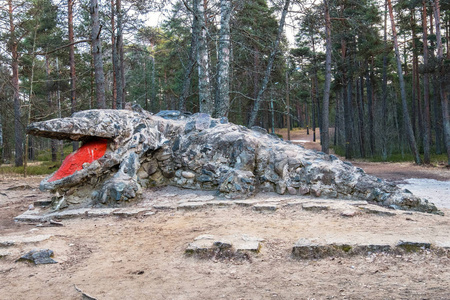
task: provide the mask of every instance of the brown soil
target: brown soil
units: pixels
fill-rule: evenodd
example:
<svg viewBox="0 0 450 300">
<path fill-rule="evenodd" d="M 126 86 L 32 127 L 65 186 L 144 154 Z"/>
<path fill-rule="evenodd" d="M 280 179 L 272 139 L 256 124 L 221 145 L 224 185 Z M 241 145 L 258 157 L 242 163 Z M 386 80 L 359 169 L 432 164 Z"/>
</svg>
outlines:
<svg viewBox="0 0 450 300">
<path fill-rule="evenodd" d="M 245 207 L 217 207 L 193 211 L 157 211 L 155 215 L 129 218 L 113 217 L 62 220 L 64 226 L 50 227 L 46 224 L 42 227 L 31 224 L 15 223 L 12 218 L 23 212 L 36 200 L 47 199 L 49 194 L 37 190 L 41 177 L 23 178 L 2 176 L 0 180 L 0 236 L 28 236 L 50 234 L 50 239 L 34 244 L 20 244 L 0 249 L 11 253 L 0 259 L 0 299 L 83 299 L 81 291 L 98 299 L 346 299 L 448 299 L 450 282 L 450 259 L 448 255 L 431 251 L 401 255 L 389 254 L 376 254 L 348 257 L 334 257 L 315 260 L 296 260 L 291 257 L 292 246 L 300 238 L 338 238 L 360 240 L 371 239 L 390 241 L 402 239 L 426 240 L 428 239 L 450 241 L 450 209 L 443 209 L 445 216 L 416 213 L 385 216 L 366 214 L 345 218 L 332 211 L 318 213 L 305 211 L 297 207 L 282 208 L 275 212 L 260 213 Z M 265 239 L 260 253 L 251 255 L 249 260 L 222 260 L 187 257 L 184 252 L 188 244 L 201 234 L 225 235 L 236 234 L 247 234 Z M 449 179 L 448 173 L 432 168 L 423 168 L 405 164 L 380 164 L 364 163 L 367 172 L 394 179 L 410 178 L 412 169 L 415 176 Z M 58 264 L 36 266 L 14 260 L 32 248 L 48 248 L 53 250 Z"/>
</svg>

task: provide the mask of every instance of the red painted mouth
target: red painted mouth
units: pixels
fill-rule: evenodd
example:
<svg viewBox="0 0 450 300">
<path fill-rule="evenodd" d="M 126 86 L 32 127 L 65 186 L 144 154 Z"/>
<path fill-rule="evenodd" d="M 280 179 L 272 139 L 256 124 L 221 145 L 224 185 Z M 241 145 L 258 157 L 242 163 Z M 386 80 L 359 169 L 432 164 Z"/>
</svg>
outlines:
<svg viewBox="0 0 450 300">
<path fill-rule="evenodd" d="M 55 173 L 47 182 L 52 182 L 64 178 L 73 174 L 77 171 L 82 170 L 84 163 L 91 163 L 96 160 L 100 158 L 105 154 L 107 147 L 107 139 L 103 139 L 99 138 L 99 139 L 92 140 L 86 143 L 75 152 L 70 154 L 66 157 L 61 166 Z"/>
</svg>

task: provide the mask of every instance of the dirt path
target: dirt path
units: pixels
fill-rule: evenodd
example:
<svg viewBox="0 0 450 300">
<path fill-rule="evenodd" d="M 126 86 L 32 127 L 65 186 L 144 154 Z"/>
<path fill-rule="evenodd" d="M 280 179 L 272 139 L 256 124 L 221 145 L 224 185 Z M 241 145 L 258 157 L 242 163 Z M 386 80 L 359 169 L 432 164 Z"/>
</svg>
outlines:
<svg viewBox="0 0 450 300">
<path fill-rule="evenodd" d="M 42 177 L 24 178 L 2 176 L 0 180 L 0 238 L 16 239 L 14 245 L 0 245 L 0 299 L 83 299 L 81 291 L 97 299 L 448 299 L 450 282 L 450 254 L 432 250 L 406 254 L 375 253 L 347 257 L 333 256 L 321 259 L 298 260 L 291 256 L 292 247 L 301 237 L 316 240 L 346 240 L 363 242 L 375 240 L 388 243 L 400 240 L 429 241 L 439 243 L 450 241 L 450 209 L 443 209 L 445 216 L 403 212 L 393 216 L 363 213 L 349 218 L 334 210 L 318 212 L 307 211 L 297 206 L 283 207 L 274 212 L 259 212 L 249 207 L 233 206 L 204 208 L 199 210 L 153 210 L 156 214 L 148 216 L 139 215 L 129 218 L 114 216 L 62 220 L 63 226 L 15 223 L 12 218 L 27 210 L 34 201 L 48 199 L 49 194 L 38 191 L 38 185 Z M 188 257 L 184 254 L 186 247 L 198 236 L 203 234 L 222 235 L 245 234 L 264 239 L 260 253 L 251 255 L 249 260 L 223 260 Z M 449 181 L 448 173 L 429 168 L 416 169 L 407 164 L 377 164 L 365 163 L 366 171 L 395 180 L 403 180 L 411 177 L 411 170 L 416 170 L 415 176 Z M 14 260 L 33 248 L 52 249 L 57 264 L 36 266 Z M 178 199 L 194 192 L 181 190 L 160 196 L 162 201 Z M 157 193 L 147 192 L 144 197 L 158 202 Z M 36 243 L 20 242 L 30 238 L 44 238 Z M 264 195 L 264 201 L 271 202 L 270 196 Z"/>
<path fill-rule="evenodd" d="M 408 178 L 424 178 L 433 179 L 441 181 L 450 181 L 450 169 L 446 168 L 442 165 L 438 166 L 419 166 L 411 162 L 395 163 L 374 163 L 361 160 L 352 160 L 351 162 L 356 166 L 360 167 L 367 173 L 394 182 L 399 183 Z M 318 133 L 316 141 L 314 143 L 312 132 L 307 136 L 306 130 L 302 129 L 303 130 L 297 130 L 291 131 L 291 141 L 294 143 L 299 144 L 308 149 L 313 149 L 319 151 L 321 150 L 320 141 L 320 137 Z M 285 130 L 277 130 L 277 133 L 282 135 L 286 140 L 287 136 L 287 131 Z"/>
</svg>

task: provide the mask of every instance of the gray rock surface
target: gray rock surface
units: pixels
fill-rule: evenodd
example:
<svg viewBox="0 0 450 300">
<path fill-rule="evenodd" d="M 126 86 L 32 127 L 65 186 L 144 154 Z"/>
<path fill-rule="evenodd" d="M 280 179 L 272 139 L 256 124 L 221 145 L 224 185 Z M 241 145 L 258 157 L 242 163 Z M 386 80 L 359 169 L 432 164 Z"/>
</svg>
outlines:
<svg viewBox="0 0 450 300">
<path fill-rule="evenodd" d="M 58 262 L 52 259 L 53 255 L 53 251 L 49 249 L 35 249 L 33 250 L 32 250 L 20 257 L 17 261 L 27 261 L 32 262 L 37 265 L 42 264 L 54 264 Z"/>
<path fill-rule="evenodd" d="M 169 185 L 192 189 L 215 190 L 222 196 L 231 199 L 251 197 L 258 192 L 274 191 L 280 194 L 288 194 L 292 197 L 307 195 L 318 197 L 365 200 L 376 204 L 397 209 L 441 213 L 434 205 L 376 177 L 365 174 L 362 170 L 338 159 L 334 156 L 312 151 L 283 141 L 260 130 L 243 127 L 201 114 L 188 115 L 172 112 L 162 115 L 170 119 L 155 116 L 135 106 L 134 110 L 90 110 L 75 113 L 72 117 L 33 123 L 27 129 L 27 133 L 51 138 L 87 141 L 96 138 L 107 138 L 108 150 L 104 156 L 71 175 L 52 182 L 48 178 L 42 181 L 41 189 L 53 191 L 65 200 L 63 205 L 58 202 L 58 207 L 113 206 L 141 197 L 142 188 Z"/>
</svg>

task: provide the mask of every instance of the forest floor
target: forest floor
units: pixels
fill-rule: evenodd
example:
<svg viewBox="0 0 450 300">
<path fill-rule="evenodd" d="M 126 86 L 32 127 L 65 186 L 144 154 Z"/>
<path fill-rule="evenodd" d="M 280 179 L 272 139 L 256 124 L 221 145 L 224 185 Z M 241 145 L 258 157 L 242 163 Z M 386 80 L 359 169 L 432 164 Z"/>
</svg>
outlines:
<svg viewBox="0 0 450 300">
<path fill-rule="evenodd" d="M 359 214 L 353 217 L 344 217 L 337 211 L 307 211 L 295 206 L 284 206 L 275 211 L 259 211 L 243 206 L 215 206 L 194 210 L 155 210 L 153 215 L 83 217 L 61 220 L 62 226 L 58 225 L 14 222 L 14 217 L 28 210 L 30 204 L 42 199 L 49 199 L 50 194 L 37 190 L 42 176 L 24 178 L 2 175 L 0 181 L 0 299 L 267 299 L 448 299 L 450 283 L 450 253 L 431 250 L 408 253 L 377 253 L 349 256 L 334 256 L 318 259 L 295 259 L 291 254 L 294 243 L 301 238 L 320 239 L 353 239 L 361 241 L 412 240 L 450 241 L 450 208 L 446 205 L 439 205 L 445 216 L 402 212 L 394 215 L 374 214 Z M 243 234 L 263 238 L 261 252 L 252 254 L 245 259 L 218 259 L 191 257 L 185 256 L 185 249 L 196 237 L 204 234 L 219 236 Z M 450 182 L 450 170 L 440 167 L 422 167 L 407 163 L 381 163 L 353 162 L 367 172 L 391 181 L 404 183 L 411 178 L 434 180 L 445 183 Z M 57 264 L 39 265 L 14 261 L 26 252 L 35 248 L 53 250 Z M 171 190 L 165 194 L 158 191 L 145 192 L 144 196 L 155 201 L 176 201 L 196 191 Z M 450 202 L 449 191 L 437 188 L 437 197 L 445 204 Z M 271 195 L 257 195 L 255 199 L 270 200 Z M 307 140 L 310 136 L 298 135 L 290 139 Z M 317 143 L 307 142 L 306 147 L 311 148 L 317 147 Z"/>
</svg>

